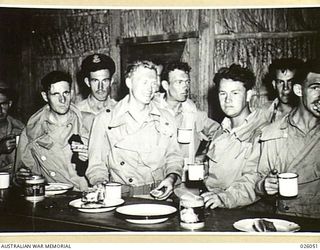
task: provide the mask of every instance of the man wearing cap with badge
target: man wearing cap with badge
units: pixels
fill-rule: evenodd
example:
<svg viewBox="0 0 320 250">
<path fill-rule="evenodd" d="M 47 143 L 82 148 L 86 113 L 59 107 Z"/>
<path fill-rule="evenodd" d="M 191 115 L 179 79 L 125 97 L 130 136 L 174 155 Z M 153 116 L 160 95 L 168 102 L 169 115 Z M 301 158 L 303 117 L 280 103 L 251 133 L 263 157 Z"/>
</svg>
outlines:
<svg viewBox="0 0 320 250">
<path fill-rule="evenodd" d="M 117 182 L 122 184 L 122 192 L 129 196 L 144 195 L 148 194 L 152 191 L 157 191 L 151 193 L 158 199 L 165 199 L 172 193 L 174 185 L 181 177 L 183 160 L 176 137 L 176 130 L 174 118 L 168 112 L 157 107 L 152 101 L 157 87 L 157 72 L 154 64 L 147 61 L 137 61 L 127 68 L 125 83 L 129 89 L 129 94 L 118 103 L 112 111 L 102 112 L 97 115 L 94 121 L 91 132 L 89 143 L 89 164 L 86 175 L 92 185 L 97 185 L 104 181 L 111 182 Z"/>
<path fill-rule="evenodd" d="M 86 119 L 76 107 L 71 104 L 71 88 L 72 80 L 69 74 L 61 71 L 52 71 L 41 80 L 41 84 L 43 88 L 41 93 L 42 97 L 47 104 L 34 114 L 31 117 L 21 135 L 17 153 L 17 162 L 15 168 L 16 175 L 15 182 L 17 183 L 21 182 L 20 178 L 27 172 L 38 175 L 43 175 L 47 182 L 56 182 L 69 183 L 73 184 L 75 190 L 85 190 L 88 186 L 87 180 L 84 176 L 88 158 L 88 150 L 87 145 L 89 132 L 84 123 Z"/>
<path fill-rule="evenodd" d="M 113 75 L 115 71 L 115 64 L 112 58 L 103 54 L 94 54 L 85 58 L 82 63 L 81 68 L 84 77 L 84 81 L 89 88 L 90 88 L 91 92 L 87 98 L 77 104 L 76 105 L 79 110 L 83 112 L 87 112 L 96 115 L 102 110 L 112 109 L 117 102 L 110 97 L 111 90 L 111 86 L 113 82 Z"/>
<path fill-rule="evenodd" d="M 25 125 L 20 121 L 16 119 L 9 115 L 9 110 L 13 103 L 12 98 L 13 100 L 12 92 L 5 82 L 0 81 L 0 171 L 7 171 L 11 173 L 13 168 L 15 157 L 15 151 L 17 144 L 17 139 L 21 133 Z"/>
</svg>

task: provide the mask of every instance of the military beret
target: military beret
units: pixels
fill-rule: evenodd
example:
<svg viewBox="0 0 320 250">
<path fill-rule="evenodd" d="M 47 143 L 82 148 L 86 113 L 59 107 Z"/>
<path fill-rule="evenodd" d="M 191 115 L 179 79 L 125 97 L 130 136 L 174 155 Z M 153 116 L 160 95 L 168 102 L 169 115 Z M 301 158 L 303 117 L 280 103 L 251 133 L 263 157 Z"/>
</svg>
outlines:
<svg viewBox="0 0 320 250">
<path fill-rule="evenodd" d="M 114 74 L 115 70 L 115 64 L 114 60 L 110 57 L 106 55 L 97 53 L 95 54 L 90 55 L 83 60 L 81 67 L 81 69 L 86 76 L 87 76 L 91 73 L 89 72 L 93 72 L 104 69 L 108 69 L 110 73 L 111 77 Z"/>
</svg>

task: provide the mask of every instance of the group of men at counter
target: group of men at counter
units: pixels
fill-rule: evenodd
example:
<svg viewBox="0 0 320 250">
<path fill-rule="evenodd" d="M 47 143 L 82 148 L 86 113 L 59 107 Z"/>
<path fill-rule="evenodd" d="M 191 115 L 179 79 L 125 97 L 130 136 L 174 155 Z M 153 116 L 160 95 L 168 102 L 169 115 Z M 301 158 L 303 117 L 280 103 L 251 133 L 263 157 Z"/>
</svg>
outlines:
<svg viewBox="0 0 320 250">
<path fill-rule="evenodd" d="M 166 199 L 171 195 L 175 187 L 182 179 L 185 160 L 190 152 L 186 146 L 177 142 L 177 129 L 183 126 L 187 117 L 191 117 L 193 122 L 194 152 L 199 148 L 200 142 L 206 142 L 204 157 L 199 158 L 208 163 L 204 183 L 206 190 L 202 193 L 206 206 L 213 209 L 217 207 L 226 208 L 244 207 L 253 208 L 257 204 L 266 209 L 270 202 L 275 212 L 296 216 L 320 218 L 320 123 L 320 61 L 312 60 L 304 62 L 298 59 L 275 59 L 269 67 L 268 81 L 277 96 L 272 103 L 255 109 L 248 105 L 254 94 L 255 77 L 253 71 L 236 64 L 222 68 L 216 73 L 213 80 L 217 89 L 219 102 L 225 117 L 220 124 L 209 118 L 205 112 L 199 110 L 189 96 L 190 83 L 190 65 L 182 62 L 170 63 L 162 68 L 149 61 L 136 61 L 128 66 L 125 76 L 125 83 L 130 93 L 118 102 L 110 98 L 111 86 L 114 80 L 115 64 L 111 57 L 101 54 L 94 54 L 86 57 L 81 66 L 84 76 L 84 83 L 92 90 L 87 98 L 75 105 L 71 101 L 71 88 L 72 80 L 69 74 L 61 71 L 53 71 L 44 76 L 41 82 L 43 88 L 41 94 L 47 104 L 33 115 L 25 126 L 7 114 L 12 102 L 8 90 L 4 85 L 0 86 L 0 131 L 3 136 L 0 142 L 1 171 L 6 170 L 12 171 L 14 178 L 18 179 L 26 172 L 43 175 L 48 182 L 63 182 L 72 183 L 76 190 L 85 190 L 90 186 L 97 186 L 105 181 L 122 183 L 122 190 L 131 196 L 147 194 L 154 189 L 161 190 L 157 199 Z M 278 184 L 277 173 L 294 172 L 299 175 L 299 195 L 293 199 L 283 199 L 278 194 Z M 21 133 L 18 145 L 10 135 Z M 13 167 L 14 156 L 16 147 L 16 161 Z"/>
</svg>

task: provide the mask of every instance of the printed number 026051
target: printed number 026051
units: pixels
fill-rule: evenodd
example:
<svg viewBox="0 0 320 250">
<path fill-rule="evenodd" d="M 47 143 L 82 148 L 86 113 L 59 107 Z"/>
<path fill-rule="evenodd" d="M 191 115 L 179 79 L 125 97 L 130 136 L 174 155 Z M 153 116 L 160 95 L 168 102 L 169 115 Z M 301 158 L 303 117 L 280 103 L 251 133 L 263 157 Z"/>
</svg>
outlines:
<svg viewBox="0 0 320 250">
<path fill-rule="evenodd" d="M 305 249 L 317 249 L 318 248 L 318 244 L 316 243 L 311 243 L 313 244 L 309 243 L 303 243 L 305 244 L 300 244 L 300 248 Z"/>
</svg>

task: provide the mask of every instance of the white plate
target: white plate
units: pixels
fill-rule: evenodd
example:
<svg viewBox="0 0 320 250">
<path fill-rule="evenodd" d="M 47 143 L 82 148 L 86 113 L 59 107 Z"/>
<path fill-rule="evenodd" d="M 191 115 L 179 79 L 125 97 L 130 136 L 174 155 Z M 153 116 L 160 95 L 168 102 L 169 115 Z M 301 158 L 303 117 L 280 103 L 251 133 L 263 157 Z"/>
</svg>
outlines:
<svg viewBox="0 0 320 250">
<path fill-rule="evenodd" d="M 128 205 L 120 207 L 116 209 L 116 214 L 120 217 L 124 219 L 129 222 L 139 224 L 151 224 L 160 223 L 165 221 L 177 211 L 175 207 L 167 205 L 159 204 L 131 204 L 133 205 Z"/>
<path fill-rule="evenodd" d="M 277 230 L 277 232 L 295 232 L 300 230 L 300 226 L 297 224 L 293 222 L 288 221 L 279 219 L 275 219 L 263 218 L 265 220 L 272 222 Z M 256 218 L 252 219 L 245 219 L 238 221 L 233 224 L 234 228 L 235 228 L 241 231 L 248 232 L 256 232 L 253 227 L 254 222 L 257 220 L 262 219 L 260 218 Z"/>
<path fill-rule="evenodd" d="M 160 219 L 151 219 L 147 220 L 131 219 L 127 219 L 125 220 L 131 223 L 138 224 L 152 224 L 161 223 L 169 219 L 167 218 L 164 218 Z"/>
<path fill-rule="evenodd" d="M 96 204 L 91 207 L 85 207 L 84 203 L 80 200 L 82 199 L 80 198 L 70 202 L 69 205 L 78 209 L 79 211 L 89 213 L 98 213 L 110 211 L 114 209 L 115 209 L 115 207 L 120 205 L 124 203 L 124 200 L 122 199 L 109 200 L 107 201 L 103 204 Z"/>
<path fill-rule="evenodd" d="M 45 186 L 45 194 L 49 196 L 51 195 L 62 194 L 73 188 L 73 186 L 72 184 L 62 183 L 47 183 L 49 184 Z"/>
</svg>

